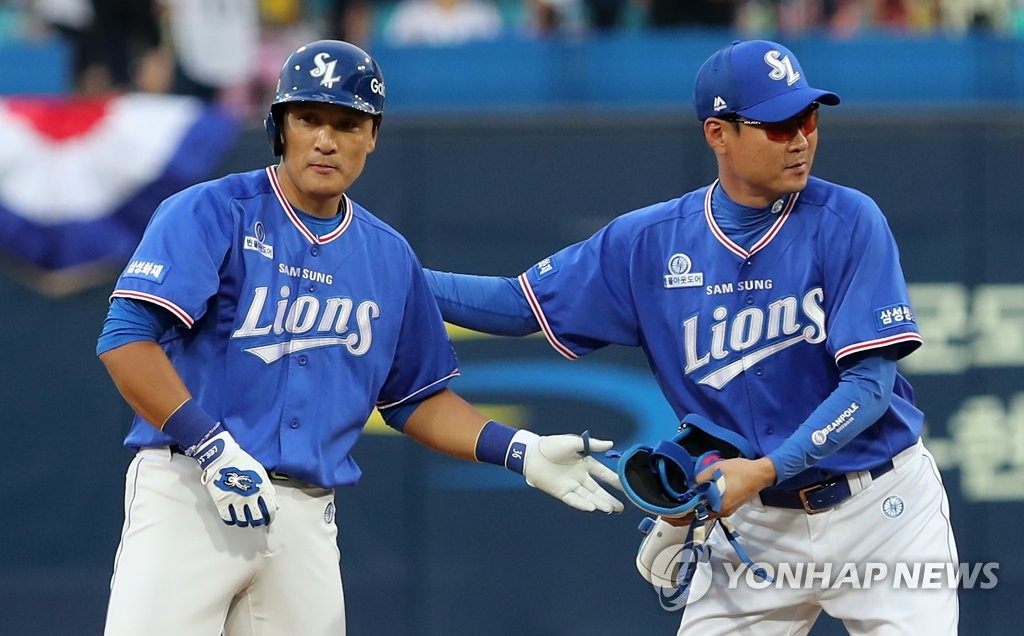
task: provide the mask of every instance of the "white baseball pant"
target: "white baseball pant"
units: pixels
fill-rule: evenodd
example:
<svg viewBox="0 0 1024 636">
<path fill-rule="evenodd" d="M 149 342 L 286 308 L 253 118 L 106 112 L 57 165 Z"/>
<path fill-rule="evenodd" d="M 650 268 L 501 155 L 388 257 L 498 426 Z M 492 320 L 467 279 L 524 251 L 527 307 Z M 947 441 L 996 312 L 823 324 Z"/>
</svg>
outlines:
<svg viewBox="0 0 1024 636">
<path fill-rule="evenodd" d="M 725 635 L 789 636 L 807 634 L 822 610 L 842 621 L 850 634 L 878 636 L 921 634 L 937 636 L 957 633 L 958 606 L 956 585 L 941 584 L 932 589 L 911 589 L 894 575 L 899 563 L 906 568 L 919 564 L 959 564 L 950 522 L 948 502 L 935 461 L 920 441 L 893 458 L 894 469 L 873 480 L 867 473 L 849 473 L 852 495 L 837 506 L 813 515 L 800 510 L 762 506 L 758 497 L 731 516 L 742 543 L 755 563 L 770 565 L 778 573 L 780 563 L 790 564 L 790 574 L 802 563 L 804 576 L 765 584 L 746 572 L 737 575 L 742 565 L 720 528 L 711 533 L 708 543 L 712 548 L 710 561 L 700 562 L 691 589 L 708 590 L 684 608 L 678 634 L 708 636 Z M 858 586 L 850 579 L 841 585 L 842 569 L 847 562 L 866 568 L 868 564 L 884 564 L 888 578 Z M 832 566 L 828 580 L 821 576 L 827 563 Z M 808 576 L 808 564 L 814 564 L 816 577 Z M 854 575 L 863 584 L 864 575 Z"/>
<path fill-rule="evenodd" d="M 164 449 L 142 449 L 131 463 L 126 474 L 125 523 L 115 559 L 105 636 L 182 636 L 294 636 L 345 635 L 345 616 L 333 492 L 291 480 L 273 480 L 280 508 L 270 527 L 241 528 L 223 523 L 205 487 L 200 482 L 200 470 L 194 459 Z"/>
</svg>

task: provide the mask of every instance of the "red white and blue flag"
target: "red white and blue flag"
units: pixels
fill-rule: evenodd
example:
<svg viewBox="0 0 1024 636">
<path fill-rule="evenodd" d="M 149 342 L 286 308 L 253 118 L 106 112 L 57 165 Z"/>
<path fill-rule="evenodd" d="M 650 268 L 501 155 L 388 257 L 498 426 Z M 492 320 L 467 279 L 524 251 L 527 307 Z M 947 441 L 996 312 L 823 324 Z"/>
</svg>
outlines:
<svg viewBox="0 0 1024 636">
<path fill-rule="evenodd" d="M 57 296 L 104 280 L 121 269 L 133 251 L 158 203 L 178 190 L 210 177 L 236 141 L 241 123 L 220 108 L 185 96 L 131 94 L 99 98 L 11 98 L 0 100 L 0 252 L 15 271 L 47 293 Z"/>
</svg>

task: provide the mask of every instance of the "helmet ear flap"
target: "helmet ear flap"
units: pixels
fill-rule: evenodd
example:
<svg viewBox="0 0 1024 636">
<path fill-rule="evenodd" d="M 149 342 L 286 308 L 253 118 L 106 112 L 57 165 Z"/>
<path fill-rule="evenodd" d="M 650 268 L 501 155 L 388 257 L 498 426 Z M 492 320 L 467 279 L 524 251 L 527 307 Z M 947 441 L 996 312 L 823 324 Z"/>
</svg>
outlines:
<svg viewBox="0 0 1024 636">
<path fill-rule="evenodd" d="M 265 128 L 268 139 L 274 154 L 277 158 L 283 155 L 283 142 L 280 118 L 280 110 L 275 103 L 270 109 L 265 121 Z"/>
</svg>

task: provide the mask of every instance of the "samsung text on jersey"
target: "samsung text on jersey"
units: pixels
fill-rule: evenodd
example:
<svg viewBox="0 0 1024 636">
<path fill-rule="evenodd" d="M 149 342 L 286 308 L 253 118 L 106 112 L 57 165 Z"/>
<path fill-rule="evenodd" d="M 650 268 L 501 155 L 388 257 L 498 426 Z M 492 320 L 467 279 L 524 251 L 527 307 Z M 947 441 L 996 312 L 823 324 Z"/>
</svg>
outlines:
<svg viewBox="0 0 1024 636">
<path fill-rule="evenodd" d="M 706 295 L 711 296 L 711 295 L 732 293 L 735 291 L 743 291 L 766 290 L 773 289 L 773 279 L 751 279 L 753 280 L 738 281 L 735 285 L 731 282 L 711 285 L 706 286 Z"/>
</svg>

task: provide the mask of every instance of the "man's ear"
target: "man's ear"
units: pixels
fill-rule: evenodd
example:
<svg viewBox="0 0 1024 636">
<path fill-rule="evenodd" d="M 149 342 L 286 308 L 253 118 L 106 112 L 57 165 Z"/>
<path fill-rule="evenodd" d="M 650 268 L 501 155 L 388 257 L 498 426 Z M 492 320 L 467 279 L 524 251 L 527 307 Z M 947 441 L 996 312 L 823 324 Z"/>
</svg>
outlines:
<svg viewBox="0 0 1024 636">
<path fill-rule="evenodd" d="M 725 149 L 725 139 L 727 123 L 721 120 L 713 118 L 708 118 L 703 123 L 703 130 L 705 139 L 710 148 L 717 154 Z"/>
<path fill-rule="evenodd" d="M 371 134 L 371 140 L 370 138 L 368 153 L 372 153 L 375 149 L 378 139 L 381 122 L 381 118 L 378 116 L 373 119 Z"/>
</svg>

